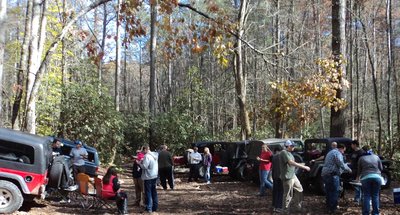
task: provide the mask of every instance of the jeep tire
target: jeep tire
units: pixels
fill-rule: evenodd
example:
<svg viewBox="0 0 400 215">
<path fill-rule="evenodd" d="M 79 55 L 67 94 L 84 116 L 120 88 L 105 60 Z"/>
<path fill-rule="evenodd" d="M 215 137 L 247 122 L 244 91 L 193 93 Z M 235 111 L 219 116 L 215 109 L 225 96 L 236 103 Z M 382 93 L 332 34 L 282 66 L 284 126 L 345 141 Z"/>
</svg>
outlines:
<svg viewBox="0 0 400 215">
<path fill-rule="evenodd" d="M 22 205 L 23 201 L 23 197 L 20 190 L 19 189 L 16 185 L 11 182 L 3 180 L 0 180 L 0 214 L 9 214 L 14 212 L 18 210 Z"/>
<path fill-rule="evenodd" d="M 248 170 L 247 165 L 248 164 L 244 163 L 241 165 L 240 166 L 237 171 L 237 178 L 241 181 L 249 181 L 251 180 L 251 176 L 249 172 L 249 168 Z"/>
<path fill-rule="evenodd" d="M 62 182 L 64 165 L 62 163 L 58 162 L 55 162 L 51 167 L 49 174 L 49 179 L 48 186 L 51 188 L 56 188 L 56 189 L 60 187 Z"/>
</svg>

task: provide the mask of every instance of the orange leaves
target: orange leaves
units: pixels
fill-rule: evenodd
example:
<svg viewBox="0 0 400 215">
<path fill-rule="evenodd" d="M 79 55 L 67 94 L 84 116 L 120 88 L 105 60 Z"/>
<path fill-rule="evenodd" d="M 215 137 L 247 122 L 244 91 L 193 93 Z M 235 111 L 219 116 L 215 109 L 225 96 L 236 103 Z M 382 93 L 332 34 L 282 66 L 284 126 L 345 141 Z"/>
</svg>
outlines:
<svg viewBox="0 0 400 215">
<path fill-rule="evenodd" d="M 138 37 L 146 35 L 146 30 L 144 26 L 142 25 L 141 21 L 142 20 L 138 18 L 138 12 L 141 7 L 142 7 L 143 1 L 144 0 L 126 0 L 120 5 L 121 11 L 121 16 L 119 22 L 121 23 L 125 23 L 125 29 L 127 32 L 128 38 L 125 38 L 123 42 L 125 46 L 135 37 Z"/>
<path fill-rule="evenodd" d="M 311 121 L 316 114 L 315 111 L 317 110 L 318 104 L 322 107 L 332 107 L 336 110 L 345 108 L 347 104 L 346 100 L 337 97 L 337 90 L 349 87 L 349 83 L 342 75 L 342 71 L 337 69 L 338 64 L 328 58 L 323 60 L 318 60 L 317 64 L 321 66 L 323 70 L 322 74 L 314 74 L 297 81 L 278 81 L 269 83 L 272 89 L 275 89 L 271 100 L 270 109 L 274 112 L 279 114 L 284 118 L 294 113 L 297 117 L 296 118 L 302 122 L 306 120 Z"/>
<path fill-rule="evenodd" d="M 192 52 L 195 53 L 200 53 L 204 50 L 204 46 L 200 46 L 199 44 L 195 44 L 193 48 L 192 47 Z"/>
<path fill-rule="evenodd" d="M 214 3 L 210 3 L 212 4 L 208 5 L 208 10 L 211 12 L 215 13 L 219 11 L 219 7 Z"/>
<path fill-rule="evenodd" d="M 173 10 L 176 8 L 178 4 L 178 0 L 161 0 L 160 2 L 159 0 L 160 9 L 159 7 L 160 12 L 162 12 L 168 14 L 172 14 Z M 151 0 L 154 1 L 156 0 Z"/>
</svg>

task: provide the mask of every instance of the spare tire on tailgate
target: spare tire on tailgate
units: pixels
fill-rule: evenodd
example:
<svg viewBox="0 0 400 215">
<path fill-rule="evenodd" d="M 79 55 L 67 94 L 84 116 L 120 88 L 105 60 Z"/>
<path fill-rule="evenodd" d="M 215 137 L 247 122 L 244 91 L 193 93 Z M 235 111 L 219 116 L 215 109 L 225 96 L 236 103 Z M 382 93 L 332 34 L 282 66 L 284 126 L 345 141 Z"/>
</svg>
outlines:
<svg viewBox="0 0 400 215">
<path fill-rule="evenodd" d="M 66 161 L 65 156 L 56 156 L 54 159 L 49 171 L 48 177 L 49 177 L 48 187 L 53 188 L 61 188 L 68 187 L 69 180 L 70 178 L 69 174 L 70 174 L 68 162 Z"/>
</svg>

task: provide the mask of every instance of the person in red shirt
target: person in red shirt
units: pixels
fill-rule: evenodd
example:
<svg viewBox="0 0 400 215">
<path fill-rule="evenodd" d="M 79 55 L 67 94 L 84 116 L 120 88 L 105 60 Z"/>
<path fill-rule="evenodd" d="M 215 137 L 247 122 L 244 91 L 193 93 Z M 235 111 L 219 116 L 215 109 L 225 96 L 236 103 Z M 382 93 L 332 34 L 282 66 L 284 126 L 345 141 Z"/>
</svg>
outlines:
<svg viewBox="0 0 400 215">
<path fill-rule="evenodd" d="M 260 191 L 259 195 L 261 196 L 265 196 L 265 192 L 266 188 L 271 189 L 272 189 L 273 185 L 271 181 L 268 180 L 269 173 L 271 169 L 272 164 L 271 160 L 272 156 L 272 151 L 268 148 L 267 144 L 263 144 L 262 147 L 261 153 L 259 157 L 256 159 L 260 162 L 259 166 L 260 186 Z"/>
<path fill-rule="evenodd" d="M 106 199 L 109 199 L 116 200 L 119 215 L 120 214 L 128 214 L 127 207 L 128 206 L 127 199 L 127 194 L 123 191 L 121 189 L 120 182 L 118 179 L 117 171 L 116 167 L 112 166 L 110 167 L 109 167 L 104 177 L 103 178 L 102 197 Z"/>
</svg>

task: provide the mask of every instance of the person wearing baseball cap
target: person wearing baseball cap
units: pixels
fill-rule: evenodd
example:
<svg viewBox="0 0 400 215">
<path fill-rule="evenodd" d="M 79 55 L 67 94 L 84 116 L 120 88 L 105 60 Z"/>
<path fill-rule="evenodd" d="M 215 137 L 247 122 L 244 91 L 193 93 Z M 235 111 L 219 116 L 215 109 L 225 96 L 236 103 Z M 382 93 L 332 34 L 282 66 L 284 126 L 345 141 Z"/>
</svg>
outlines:
<svg viewBox="0 0 400 215">
<path fill-rule="evenodd" d="M 296 171 L 296 167 L 303 169 L 307 171 L 311 171 L 309 167 L 295 162 L 294 156 L 292 154 L 297 144 L 290 140 L 287 140 L 284 145 L 286 149 L 282 151 L 279 155 L 280 164 L 281 168 L 281 173 L 280 177 L 282 181 L 283 187 L 283 196 L 284 200 L 283 203 L 284 211 L 289 211 L 291 205 L 294 210 L 293 212 L 302 212 L 302 196 L 303 188 L 295 173 Z"/>
<path fill-rule="evenodd" d="M 85 166 L 84 168 L 85 163 L 84 159 L 87 159 L 88 155 L 88 153 L 84 147 L 82 147 L 83 143 L 79 140 L 77 140 L 75 141 L 76 147 L 72 149 L 70 153 L 70 157 L 72 158 L 73 164 L 73 171 L 75 180 L 77 180 L 77 177 L 76 177 L 78 173 L 85 173 Z"/>
</svg>

